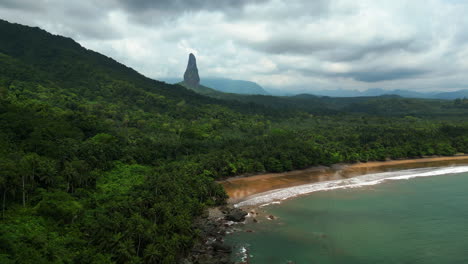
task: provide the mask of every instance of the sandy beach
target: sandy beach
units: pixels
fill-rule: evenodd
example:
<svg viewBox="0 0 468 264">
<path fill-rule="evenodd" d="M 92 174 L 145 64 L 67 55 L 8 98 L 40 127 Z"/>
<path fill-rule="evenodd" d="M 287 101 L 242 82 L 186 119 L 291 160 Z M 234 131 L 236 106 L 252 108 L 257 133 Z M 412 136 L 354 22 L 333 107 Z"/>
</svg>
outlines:
<svg viewBox="0 0 468 264">
<path fill-rule="evenodd" d="M 281 173 L 271 173 L 245 177 L 233 177 L 220 182 L 224 187 L 229 197 L 229 203 L 237 203 L 257 194 L 278 189 L 312 183 L 326 181 L 343 179 L 365 174 L 400 170 L 429 167 L 438 167 L 468 164 L 468 155 L 459 155 L 447 157 L 433 157 L 413 159 L 383 161 L 349 164 L 337 164 L 330 167 L 322 166 L 313 167 L 305 169 Z"/>
</svg>

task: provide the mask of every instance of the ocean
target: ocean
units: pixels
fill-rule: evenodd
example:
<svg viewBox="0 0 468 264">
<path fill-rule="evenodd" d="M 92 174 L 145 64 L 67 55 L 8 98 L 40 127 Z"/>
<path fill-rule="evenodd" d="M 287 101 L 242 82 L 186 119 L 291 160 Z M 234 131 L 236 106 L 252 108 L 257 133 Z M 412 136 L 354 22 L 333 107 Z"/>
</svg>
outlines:
<svg viewBox="0 0 468 264">
<path fill-rule="evenodd" d="M 239 263 L 243 261 L 250 263 L 312 263 L 329 264 L 342 263 L 353 264 L 378 263 L 382 264 L 391 263 L 425 263 L 468 263 L 468 165 L 442 168 L 425 168 L 365 175 L 349 179 L 310 184 L 272 191 L 244 201 L 240 205 L 254 207 L 258 215 L 253 214 L 245 225 L 237 226 L 238 231 L 226 236 L 226 242 L 234 247 L 233 259 Z M 262 208 L 261 204 L 270 204 Z M 259 222 L 252 222 L 253 217 Z M 283 200 L 278 205 L 277 200 Z M 269 220 L 271 214 L 274 219 Z"/>
</svg>

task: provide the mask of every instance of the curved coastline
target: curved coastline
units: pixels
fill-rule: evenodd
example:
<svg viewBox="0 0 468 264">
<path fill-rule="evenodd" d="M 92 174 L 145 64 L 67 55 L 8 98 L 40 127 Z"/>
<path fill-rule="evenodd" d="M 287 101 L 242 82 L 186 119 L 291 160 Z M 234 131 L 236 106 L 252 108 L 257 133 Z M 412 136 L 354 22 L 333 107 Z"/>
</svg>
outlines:
<svg viewBox="0 0 468 264">
<path fill-rule="evenodd" d="M 348 164 L 337 164 L 330 167 L 321 166 L 300 170 L 282 173 L 275 173 L 265 174 L 247 177 L 236 177 L 220 182 L 224 187 L 230 198 L 228 202 L 239 207 L 255 207 L 287 199 L 317 191 L 326 190 L 357 187 L 365 185 L 374 185 L 386 180 L 407 179 L 416 177 L 431 176 L 468 171 L 468 166 L 460 166 L 463 165 L 468 165 L 468 154 L 448 157 L 437 157 L 386 161 Z"/>
</svg>

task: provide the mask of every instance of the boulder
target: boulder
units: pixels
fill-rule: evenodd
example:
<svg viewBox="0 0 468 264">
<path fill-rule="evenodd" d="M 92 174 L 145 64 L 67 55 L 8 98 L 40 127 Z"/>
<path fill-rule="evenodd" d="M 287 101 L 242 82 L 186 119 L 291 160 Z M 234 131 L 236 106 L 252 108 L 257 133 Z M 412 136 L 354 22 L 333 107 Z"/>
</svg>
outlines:
<svg viewBox="0 0 468 264">
<path fill-rule="evenodd" d="M 248 213 L 242 210 L 237 208 L 234 208 L 228 211 L 226 216 L 225 219 L 229 221 L 240 222 L 244 221 L 247 214 Z"/>
<path fill-rule="evenodd" d="M 230 253 L 231 251 L 231 247 L 220 242 L 217 241 L 213 243 L 213 246 L 212 244 L 214 250 L 219 252 L 223 252 Z"/>
</svg>

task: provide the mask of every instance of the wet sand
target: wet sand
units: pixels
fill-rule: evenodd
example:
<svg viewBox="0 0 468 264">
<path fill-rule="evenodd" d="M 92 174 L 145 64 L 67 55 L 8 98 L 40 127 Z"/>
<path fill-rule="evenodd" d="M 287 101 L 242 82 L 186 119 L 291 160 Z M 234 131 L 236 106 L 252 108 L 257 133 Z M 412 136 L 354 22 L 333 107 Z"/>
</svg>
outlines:
<svg viewBox="0 0 468 264">
<path fill-rule="evenodd" d="M 310 168 L 282 173 L 272 173 L 246 177 L 233 177 L 220 182 L 224 187 L 229 197 L 229 203 L 236 203 L 244 200 L 253 195 L 277 189 L 318 182 L 343 179 L 365 174 L 400 170 L 429 167 L 439 167 L 466 164 L 468 164 L 468 155 L 460 155 L 449 157 L 437 157 L 388 161 L 347 164 L 337 164 L 330 167 L 320 166 Z"/>
</svg>

